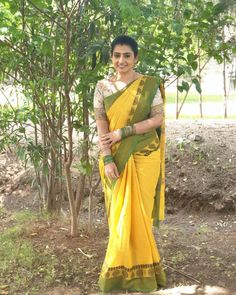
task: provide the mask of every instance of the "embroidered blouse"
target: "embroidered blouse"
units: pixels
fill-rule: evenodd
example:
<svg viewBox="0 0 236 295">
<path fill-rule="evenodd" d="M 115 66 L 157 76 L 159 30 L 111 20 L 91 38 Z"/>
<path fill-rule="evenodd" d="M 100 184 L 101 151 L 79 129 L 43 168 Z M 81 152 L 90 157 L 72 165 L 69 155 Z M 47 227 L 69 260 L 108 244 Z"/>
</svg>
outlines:
<svg viewBox="0 0 236 295">
<path fill-rule="evenodd" d="M 126 86 L 126 84 L 121 81 L 111 82 L 111 81 L 107 79 L 103 79 L 103 80 L 98 81 L 96 87 L 95 86 L 94 99 L 94 108 L 95 116 L 96 120 L 101 119 L 106 120 L 106 114 L 103 99 L 104 101 L 104 98 L 120 90 Z M 150 117 L 153 117 L 157 115 L 162 115 L 163 113 L 163 102 L 159 88 L 158 88 L 152 103 L 151 108 Z"/>
</svg>

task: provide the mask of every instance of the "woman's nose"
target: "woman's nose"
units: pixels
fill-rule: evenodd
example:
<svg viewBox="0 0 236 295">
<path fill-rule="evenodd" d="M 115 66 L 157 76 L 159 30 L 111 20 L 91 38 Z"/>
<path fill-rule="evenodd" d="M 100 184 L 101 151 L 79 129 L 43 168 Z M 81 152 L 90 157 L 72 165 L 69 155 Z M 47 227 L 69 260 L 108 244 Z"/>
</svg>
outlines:
<svg viewBox="0 0 236 295">
<path fill-rule="evenodd" d="M 119 59 L 119 62 L 123 62 L 124 61 L 124 57 L 121 55 Z"/>
</svg>

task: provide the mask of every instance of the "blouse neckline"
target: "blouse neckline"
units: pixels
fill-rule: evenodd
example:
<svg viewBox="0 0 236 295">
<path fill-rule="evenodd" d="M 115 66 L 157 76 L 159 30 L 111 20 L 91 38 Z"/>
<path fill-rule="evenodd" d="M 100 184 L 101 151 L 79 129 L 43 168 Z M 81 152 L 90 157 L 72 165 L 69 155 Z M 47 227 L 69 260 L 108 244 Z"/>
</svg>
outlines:
<svg viewBox="0 0 236 295">
<path fill-rule="evenodd" d="M 137 78 L 133 80 L 126 84 L 127 83 L 123 82 L 124 84 L 124 88 L 123 86 L 120 90 L 115 83 L 116 82 L 118 81 L 112 81 L 108 79 L 106 80 L 113 85 L 117 91 L 122 91 L 136 81 L 144 77 L 146 75 L 142 75 Z M 120 82 L 122 82 L 121 80 Z"/>
</svg>

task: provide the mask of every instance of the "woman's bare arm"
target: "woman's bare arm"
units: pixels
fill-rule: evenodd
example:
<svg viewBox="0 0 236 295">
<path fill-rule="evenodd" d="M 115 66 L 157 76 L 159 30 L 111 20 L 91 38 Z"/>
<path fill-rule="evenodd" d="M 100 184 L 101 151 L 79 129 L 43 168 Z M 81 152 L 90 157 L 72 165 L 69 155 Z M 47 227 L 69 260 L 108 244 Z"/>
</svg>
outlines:
<svg viewBox="0 0 236 295">
<path fill-rule="evenodd" d="M 103 135 L 109 133 L 109 126 L 107 120 L 103 119 L 98 119 L 97 121 L 96 119 L 97 130 L 98 128 L 99 144 L 100 148 L 103 156 L 110 155 L 111 155 L 111 148 L 109 144 L 103 143 L 101 139 Z M 115 163 L 113 161 L 112 163 L 106 164 L 105 167 L 105 175 L 111 179 L 112 180 L 113 180 L 119 177 L 119 173 Z"/>
<path fill-rule="evenodd" d="M 135 128 L 135 133 L 138 134 L 143 134 L 149 132 L 154 129 L 161 126 L 163 122 L 163 115 L 158 114 L 158 115 L 134 124 Z"/>
<path fill-rule="evenodd" d="M 99 141 L 99 145 L 101 152 L 103 156 L 107 155 L 111 155 L 111 147 L 110 149 L 109 145 L 103 144 L 101 140 L 101 136 L 107 133 L 109 133 L 109 126 L 107 120 L 103 119 L 97 119 L 96 122 L 98 133 Z"/>
</svg>

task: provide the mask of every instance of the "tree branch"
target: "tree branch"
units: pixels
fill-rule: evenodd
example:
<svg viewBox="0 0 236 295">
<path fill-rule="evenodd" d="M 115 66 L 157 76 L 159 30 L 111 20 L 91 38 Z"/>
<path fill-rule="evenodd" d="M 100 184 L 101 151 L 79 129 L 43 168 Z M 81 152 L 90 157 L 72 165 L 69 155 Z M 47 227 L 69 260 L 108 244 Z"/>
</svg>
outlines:
<svg viewBox="0 0 236 295">
<path fill-rule="evenodd" d="M 66 29 L 62 26 L 62 25 L 49 15 L 33 3 L 32 2 L 31 0 L 27 0 L 30 5 L 31 5 L 38 11 L 44 15 L 49 19 L 56 23 L 57 23 L 58 26 L 64 30 Z"/>
<path fill-rule="evenodd" d="M 83 4 L 79 2 L 81 2 L 81 0 L 78 0 L 72 8 L 71 13 L 70 11 L 69 17 L 71 18 L 74 12 L 76 7 L 79 3 L 81 5 Z"/>
<path fill-rule="evenodd" d="M 19 80 L 14 76 L 8 72 L 1 68 L 1 71 L 6 74 L 10 77 L 14 79 L 16 82 L 20 84 L 22 82 Z"/>
</svg>

